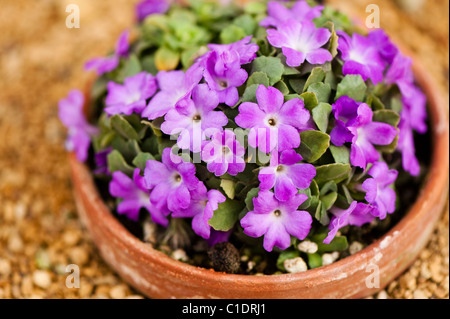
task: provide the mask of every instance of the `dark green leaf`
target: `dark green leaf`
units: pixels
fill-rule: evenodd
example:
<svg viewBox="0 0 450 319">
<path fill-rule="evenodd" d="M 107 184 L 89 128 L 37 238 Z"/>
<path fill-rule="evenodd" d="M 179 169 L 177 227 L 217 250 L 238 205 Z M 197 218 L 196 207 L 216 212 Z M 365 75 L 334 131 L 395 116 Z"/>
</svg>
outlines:
<svg viewBox="0 0 450 319">
<path fill-rule="evenodd" d="M 364 81 L 360 75 L 346 75 L 343 80 L 339 83 L 337 87 L 337 91 L 335 99 L 337 99 L 342 96 L 347 96 L 357 101 L 362 102 L 365 98 L 367 87 Z"/>
<path fill-rule="evenodd" d="M 318 104 L 318 100 L 316 94 L 312 92 L 306 92 L 300 95 L 300 97 L 304 100 L 305 108 L 309 110 L 310 111 L 315 108 Z"/>
<path fill-rule="evenodd" d="M 317 268 L 322 266 L 322 258 L 320 254 L 315 253 L 313 254 L 308 254 L 308 265 L 310 269 L 312 269 Z"/>
<path fill-rule="evenodd" d="M 259 192 L 259 188 L 252 188 L 247 194 L 245 201 L 246 206 L 249 211 L 251 211 L 254 209 L 253 202 L 253 198 L 257 197 Z"/>
<path fill-rule="evenodd" d="M 348 178 L 351 171 L 351 166 L 348 164 L 341 164 L 337 163 L 335 164 L 330 164 L 316 167 L 316 175 L 315 179 L 318 185 L 322 185 L 329 181 L 333 181 L 338 183 Z"/>
<path fill-rule="evenodd" d="M 138 134 L 133 127 L 123 116 L 116 114 L 111 117 L 111 125 L 114 130 L 125 138 L 128 139 L 138 140 L 139 139 L 139 135 Z"/>
<path fill-rule="evenodd" d="M 110 172 L 120 171 L 130 176 L 134 173 L 134 168 L 132 167 L 126 162 L 121 153 L 116 150 L 111 151 L 107 156 L 108 167 Z"/>
<path fill-rule="evenodd" d="M 312 110 L 312 114 L 314 121 L 321 132 L 326 133 L 327 131 L 329 120 L 329 116 L 332 110 L 332 106 L 330 104 L 326 103 L 319 103 L 319 105 Z"/>
<path fill-rule="evenodd" d="M 331 90 L 330 86 L 331 85 L 320 82 L 316 83 L 314 83 L 309 86 L 307 91 L 315 93 L 317 97 L 319 103 L 324 102 L 324 103 L 328 103 L 330 98 Z"/>
<path fill-rule="evenodd" d="M 347 164 L 351 163 L 350 162 L 350 150 L 345 146 L 338 147 L 333 145 L 330 145 L 330 150 L 333 157 L 336 163 Z"/>
<path fill-rule="evenodd" d="M 247 82 L 247 87 L 257 84 L 258 85 L 263 85 L 267 87 L 269 86 L 269 80 L 268 75 L 262 72 L 254 72 L 249 78 Z"/>
<path fill-rule="evenodd" d="M 261 72 L 266 73 L 270 81 L 268 84 L 273 85 L 281 80 L 284 71 L 284 67 L 279 58 L 269 57 L 262 56 L 255 59 L 252 64 L 253 66 L 253 72 Z"/>
<path fill-rule="evenodd" d="M 325 71 L 320 67 L 317 67 L 313 68 L 311 73 L 307 80 L 303 89 L 303 92 L 306 92 L 311 84 L 322 82 L 325 78 Z"/>
<path fill-rule="evenodd" d="M 208 222 L 211 227 L 218 231 L 229 231 L 235 224 L 238 219 L 239 214 L 242 210 L 244 208 L 244 204 L 242 202 L 236 201 L 229 199 L 227 199 L 224 203 L 220 203 L 217 210 L 214 213 L 213 217 Z"/>
<path fill-rule="evenodd" d="M 330 139 L 329 135 L 319 131 L 312 130 L 310 131 L 304 131 L 300 133 L 301 140 L 301 144 L 299 148 L 299 152 L 302 156 L 304 160 L 310 163 L 314 162 L 320 158 L 326 151 L 330 145 Z"/>
<path fill-rule="evenodd" d="M 155 159 L 152 154 L 143 152 L 141 152 L 135 157 L 132 163 L 133 165 L 137 167 L 142 171 L 145 169 L 147 161 L 150 160 L 155 160 Z"/>
</svg>

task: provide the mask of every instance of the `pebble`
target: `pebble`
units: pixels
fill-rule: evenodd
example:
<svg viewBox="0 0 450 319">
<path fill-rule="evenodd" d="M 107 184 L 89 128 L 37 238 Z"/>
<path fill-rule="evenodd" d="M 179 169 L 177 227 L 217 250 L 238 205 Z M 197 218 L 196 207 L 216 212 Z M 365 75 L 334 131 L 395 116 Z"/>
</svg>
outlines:
<svg viewBox="0 0 450 319">
<path fill-rule="evenodd" d="M 11 271 L 11 265 L 10 261 L 6 259 L 0 258 L 0 277 L 2 276 L 7 277 L 10 275 Z"/>
<path fill-rule="evenodd" d="M 305 240 L 298 244 L 297 248 L 302 252 L 312 254 L 316 253 L 318 250 L 318 245 L 314 242 L 307 240 Z"/>
<path fill-rule="evenodd" d="M 297 258 L 289 259 L 285 260 L 283 264 L 286 270 L 290 273 L 297 273 L 306 271 L 308 268 L 308 267 L 304 260 L 300 257 L 295 257 Z"/>
<path fill-rule="evenodd" d="M 172 252 L 172 257 L 173 259 L 181 261 L 186 262 L 190 259 L 189 258 L 186 253 L 183 249 L 177 249 Z"/>
<path fill-rule="evenodd" d="M 33 272 L 33 277 L 32 275 L 33 282 L 35 285 L 43 289 L 45 289 L 49 288 L 52 282 L 50 274 L 46 271 L 42 270 L 37 270 Z"/>
<path fill-rule="evenodd" d="M 120 285 L 113 287 L 109 292 L 110 297 L 113 299 L 123 299 L 125 298 L 127 294 L 128 288 L 126 285 Z"/>
<path fill-rule="evenodd" d="M 416 299 L 428 299 L 425 293 L 424 292 L 424 291 L 418 289 L 413 292 L 413 298 Z"/>
<path fill-rule="evenodd" d="M 388 294 L 385 290 L 382 290 L 378 293 L 376 298 L 379 299 L 389 299 Z"/>
<path fill-rule="evenodd" d="M 351 255 L 355 254 L 362 250 L 364 247 L 365 246 L 361 243 L 357 241 L 355 241 L 351 243 L 349 247 L 349 251 Z"/>
<path fill-rule="evenodd" d="M 69 257 L 72 263 L 77 265 L 80 267 L 86 265 L 89 260 L 89 254 L 87 250 L 83 247 L 78 246 L 71 249 L 70 249 L 69 253 Z"/>
<path fill-rule="evenodd" d="M 8 248 L 11 252 L 16 253 L 20 253 L 22 252 L 24 248 L 24 244 L 22 239 L 17 233 L 13 233 L 9 236 L 8 243 Z"/>
<path fill-rule="evenodd" d="M 329 265 L 335 262 L 339 257 L 339 252 L 334 252 L 332 253 L 326 253 L 322 255 L 322 265 L 324 266 Z"/>
</svg>

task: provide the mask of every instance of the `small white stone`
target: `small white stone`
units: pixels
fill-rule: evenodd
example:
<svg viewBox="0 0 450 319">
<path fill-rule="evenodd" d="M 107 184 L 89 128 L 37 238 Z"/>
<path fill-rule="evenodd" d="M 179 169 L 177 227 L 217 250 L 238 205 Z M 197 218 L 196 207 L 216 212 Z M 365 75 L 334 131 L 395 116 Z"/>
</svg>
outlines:
<svg viewBox="0 0 450 319">
<path fill-rule="evenodd" d="M 326 253 L 322 255 L 322 265 L 324 266 L 332 264 L 335 261 L 339 258 L 339 254 L 338 252 L 335 252 L 331 253 Z"/>
<path fill-rule="evenodd" d="M 310 240 L 305 240 L 298 244 L 297 248 L 298 246 L 299 251 L 306 253 L 312 254 L 317 252 L 318 250 L 318 245 L 314 242 L 308 241 Z"/>
<path fill-rule="evenodd" d="M 388 299 L 388 295 L 386 291 L 385 290 L 381 290 L 377 295 L 377 299 Z"/>
<path fill-rule="evenodd" d="M 352 255 L 360 251 L 364 248 L 364 245 L 361 243 L 357 241 L 355 241 L 350 244 L 349 249 L 350 254 Z"/>
<path fill-rule="evenodd" d="M 37 286 L 43 289 L 46 289 L 50 287 L 51 283 L 51 279 L 50 275 L 47 271 L 39 270 L 35 270 L 33 274 L 33 283 Z"/>
<path fill-rule="evenodd" d="M 176 250 L 172 252 L 172 257 L 173 259 L 185 262 L 189 260 L 189 259 L 185 251 L 181 249 L 176 249 Z"/>
<path fill-rule="evenodd" d="M 290 273 L 297 273 L 307 271 L 308 268 L 307 265 L 304 260 L 300 257 L 295 257 L 297 258 L 289 259 L 285 260 L 283 264 L 286 270 Z"/>
</svg>

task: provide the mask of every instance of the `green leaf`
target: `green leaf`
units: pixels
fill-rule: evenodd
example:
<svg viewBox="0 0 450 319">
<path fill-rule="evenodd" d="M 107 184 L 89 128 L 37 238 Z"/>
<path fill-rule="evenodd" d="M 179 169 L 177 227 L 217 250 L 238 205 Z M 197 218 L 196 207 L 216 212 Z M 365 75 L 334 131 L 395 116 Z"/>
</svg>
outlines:
<svg viewBox="0 0 450 319">
<path fill-rule="evenodd" d="M 299 257 L 300 255 L 299 251 L 287 250 L 283 251 L 282 251 L 279 256 L 276 263 L 278 269 L 284 272 L 286 272 L 284 265 L 285 260 L 293 259 Z"/>
<path fill-rule="evenodd" d="M 312 112 L 313 119 L 317 126 L 321 132 L 326 133 L 328 128 L 329 118 L 329 116 L 332 110 L 332 106 L 330 104 L 321 102 L 318 106 L 313 109 Z"/>
<path fill-rule="evenodd" d="M 373 121 L 378 122 L 386 123 L 395 127 L 397 127 L 400 121 L 400 116 L 397 112 L 390 110 L 385 109 L 381 110 L 378 110 L 373 112 Z"/>
<path fill-rule="evenodd" d="M 161 71 L 168 71 L 175 70 L 180 62 L 181 56 L 180 58 L 180 53 L 177 52 L 170 49 L 166 47 L 161 47 L 156 51 L 155 56 L 155 64 L 158 70 Z"/>
<path fill-rule="evenodd" d="M 315 93 L 311 92 L 306 92 L 300 95 L 300 97 L 304 100 L 305 108 L 309 110 L 310 111 L 315 108 L 318 104 L 319 103 L 317 97 Z"/>
<path fill-rule="evenodd" d="M 350 162 L 350 150 L 345 146 L 341 146 L 339 147 L 332 145 L 331 144 L 330 149 L 331 153 L 336 163 L 347 164 L 351 163 Z"/>
<path fill-rule="evenodd" d="M 295 78 L 289 80 L 289 84 L 296 93 L 301 94 L 303 93 L 303 89 L 306 82 L 304 79 L 299 79 Z"/>
<path fill-rule="evenodd" d="M 256 97 L 256 92 L 260 84 L 253 84 L 251 85 L 246 87 L 246 88 L 242 97 L 242 102 L 252 102 L 256 103 L 257 102 Z"/>
<path fill-rule="evenodd" d="M 228 197 L 228 198 L 233 199 L 234 199 L 235 195 L 235 182 L 231 180 L 225 179 L 221 179 L 221 181 L 220 186 Z"/>
<path fill-rule="evenodd" d="M 134 173 L 134 168 L 129 165 L 125 160 L 121 153 L 116 150 L 111 151 L 107 156 L 108 167 L 110 172 L 120 171 L 130 176 Z"/>
<path fill-rule="evenodd" d="M 247 35 L 246 31 L 242 28 L 236 25 L 231 24 L 221 31 L 220 35 L 220 39 L 223 44 L 228 44 L 236 42 L 242 39 L 247 36 Z"/>
<path fill-rule="evenodd" d="M 143 152 L 141 152 L 133 159 L 132 164 L 137 167 L 142 171 L 145 169 L 147 161 L 150 160 L 155 160 L 154 156 L 152 154 Z"/>
<path fill-rule="evenodd" d="M 300 133 L 301 140 L 301 144 L 299 148 L 299 152 L 305 161 L 310 163 L 314 162 L 320 158 L 326 151 L 330 145 L 330 139 L 329 135 L 319 131 L 313 130 L 308 131 L 304 131 Z"/>
<path fill-rule="evenodd" d="M 123 116 L 116 114 L 111 117 L 111 127 L 118 133 L 127 139 L 138 140 L 139 140 L 139 136 L 135 129 L 133 127 Z"/>
<path fill-rule="evenodd" d="M 133 54 L 129 58 L 125 63 L 123 68 L 122 71 L 123 77 L 124 79 L 128 77 L 134 76 L 142 71 L 142 67 L 140 62 L 137 56 Z"/>
<path fill-rule="evenodd" d="M 323 225 L 328 225 L 330 221 L 329 216 L 328 218 L 327 210 L 324 203 L 323 202 L 319 200 L 316 209 L 314 217 Z"/>
<path fill-rule="evenodd" d="M 337 163 L 335 164 L 330 164 L 316 167 L 316 174 L 315 179 L 318 185 L 322 185 L 329 181 L 333 181 L 338 183 L 348 178 L 351 171 L 351 166 L 348 164 L 343 164 Z"/>
<path fill-rule="evenodd" d="M 236 18 L 233 22 L 234 25 L 238 26 L 244 30 L 246 35 L 252 35 L 258 25 L 256 21 L 249 15 L 247 13 Z"/>
<path fill-rule="evenodd" d="M 284 67 L 279 58 L 272 57 L 268 57 L 262 56 L 255 59 L 252 64 L 252 73 L 257 72 L 261 72 L 266 73 L 269 79 L 269 85 L 273 85 L 281 80 L 284 71 Z"/>
<path fill-rule="evenodd" d="M 320 199 L 325 209 L 326 210 L 328 211 L 333 206 L 337 199 L 338 194 L 336 193 L 338 192 L 333 192 L 326 195 L 320 197 Z"/>
<path fill-rule="evenodd" d="M 218 231 L 228 231 L 233 228 L 235 224 L 238 219 L 239 213 L 243 210 L 244 206 L 242 202 L 236 201 L 228 199 L 223 203 L 219 203 L 218 208 L 214 213 L 213 217 L 208 221 L 209 225 Z"/>
<path fill-rule="evenodd" d="M 253 198 L 257 197 L 259 192 L 259 188 L 252 188 L 247 194 L 245 201 L 246 206 L 249 211 L 251 211 L 254 209 L 253 202 Z"/>
<path fill-rule="evenodd" d="M 303 87 L 303 92 L 305 92 L 308 90 L 309 86 L 315 83 L 322 82 L 325 78 L 325 71 L 320 67 L 315 67 L 312 71 L 305 84 L 304 89 Z"/>
<path fill-rule="evenodd" d="M 263 85 L 267 87 L 269 86 L 270 81 L 267 75 L 268 74 L 266 74 L 262 72 L 254 72 L 249 78 L 247 82 L 247 87 L 255 84 L 259 85 Z"/>
<path fill-rule="evenodd" d="M 323 241 L 327 236 L 328 232 L 324 233 L 315 235 L 311 238 L 311 240 L 318 244 L 318 253 L 332 252 L 337 251 L 342 251 L 347 249 L 348 247 L 348 242 L 346 237 L 344 236 L 337 236 L 329 243 L 331 244 L 324 244 Z"/>
<path fill-rule="evenodd" d="M 374 111 L 387 109 L 383 103 L 377 96 L 373 94 L 369 94 L 366 102 Z"/>
<path fill-rule="evenodd" d="M 314 83 L 309 86 L 307 92 L 312 92 L 316 94 L 319 103 L 323 102 L 328 104 L 330 96 L 331 92 L 331 88 L 329 84 L 321 83 L 323 82 L 317 82 L 319 83 Z"/>
<path fill-rule="evenodd" d="M 308 254 L 308 265 L 310 269 L 312 269 L 317 268 L 322 266 L 322 258 L 320 254 L 315 253 L 313 254 Z"/>
<path fill-rule="evenodd" d="M 362 102 L 365 98 L 367 87 L 364 81 L 360 75 L 346 75 L 343 79 L 338 85 L 335 100 L 342 96 L 347 96 L 357 101 Z"/>
<path fill-rule="evenodd" d="M 277 89 L 284 95 L 290 94 L 289 93 L 289 89 L 286 84 L 282 81 L 277 82 L 274 86 Z"/>
</svg>

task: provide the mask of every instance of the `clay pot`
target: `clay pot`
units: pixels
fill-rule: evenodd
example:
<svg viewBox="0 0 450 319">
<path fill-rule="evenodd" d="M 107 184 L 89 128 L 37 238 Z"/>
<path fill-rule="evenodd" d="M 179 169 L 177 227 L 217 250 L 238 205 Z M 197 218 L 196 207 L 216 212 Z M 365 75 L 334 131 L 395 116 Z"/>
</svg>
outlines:
<svg viewBox="0 0 450 319">
<path fill-rule="evenodd" d="M 415 259 L 426 244 L 447 202 L 448 194 L 449 159 L 449 134 L 448 115 L 445 104 L 427 72 L 416 62 L 413 66 L 417 81 L 428 97 L 432 136 L 432 158 L 430 170 L 419 196 L 407 215 L 390 231 L 378 241 L 358 253 L 330 265 L 300 273 L 265 276 L 232 275 L 196 267 L 174 260 L 141 241 L 128 232 L 111 213 L 101 198 L 88 168 L 77 160 L 74 154 L 69 155 L 76 201 L 81 219 L 106 262 L 126 281 L 145 295 L 152 298 L 262 298 L 269 299 L 284 298 L 359 298 L 371 295 L 382 289 L 412 264 Z M 376 282 L 379 273 L 379 286 Z"/>
</svg>

